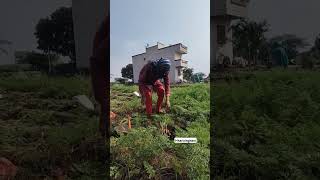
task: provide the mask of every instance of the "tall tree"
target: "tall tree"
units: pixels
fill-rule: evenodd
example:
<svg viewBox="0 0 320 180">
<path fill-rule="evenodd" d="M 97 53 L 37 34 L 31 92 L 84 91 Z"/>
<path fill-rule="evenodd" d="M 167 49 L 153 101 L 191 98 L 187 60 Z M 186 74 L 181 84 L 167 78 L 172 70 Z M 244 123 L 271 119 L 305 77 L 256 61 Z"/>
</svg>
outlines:
<svg viewBox="0 0 320 180">
<path fill-rule="evenodd" d="M 265 44 L 266 40 L 265 33 L 269 31 L 269 26 L 266 20 L 260 22 L 250 21 L 246 19 L 241 19 L 239 22 L 231 26 L 231 29 L 233 33 L 233 40 L 234 52 L 237 56 L 241 56 L 247 59 L 250 63 L 251 64 L 256 64 L 256 59 L 258 56 L 259 52 L 263 50 L 263 45 Z"/>
<path fill-rule="evenodd" d="M 126 78 L 133 79 L 133 65 L 131 64 L 129 64 L 127 65 L 121 69 L 121 71 L 122 77 Z"/>
<path fill-rule="evenodd" d="M 51 14 L 50 17 L 40 19 L 36 27 L 35 35 L 37 39 L 38 45 L 38 49 L 42 50 L 47 54 L 51 54 L 53 53 L 69 57 L 74 66 L 74 69 L 76 69 L 75 47 L 74 34 L 73 25 L 72 12 L 72 8 L 61 7 Z"/>
<path fill-rule="evenodd" d="M 54 46 L 53 48 L 55 42 L 54 39 L 53 24 L 49 18 L 42 18 L 44 19 L 40 19 L 36 27 L 36 33 L 35 33 L 37 40 L 38 45 L 38 49 L 42 50 L 47 56 L 49 56 L 51 55 L 54 48 Z M 51 73 L 52 71 L 52 63 L 49 57 L 48 62 L 48 72 Z"/>
</svg>

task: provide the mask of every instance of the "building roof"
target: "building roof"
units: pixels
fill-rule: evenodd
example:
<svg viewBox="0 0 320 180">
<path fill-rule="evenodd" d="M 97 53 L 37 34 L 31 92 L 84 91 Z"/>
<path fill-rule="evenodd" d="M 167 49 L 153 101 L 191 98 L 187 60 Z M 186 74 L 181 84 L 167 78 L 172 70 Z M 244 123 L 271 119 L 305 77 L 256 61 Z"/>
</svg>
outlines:
<svg viewBox="0 0 320 180">
<path fill-rule="evenodd" d="M 180 45 L 186 48 L 187 47 L 182 44 L 182 43 L 178 43 L 176 44 L 167 46 L 160 48 L 157 49 L 159 50 L 167 48 L 174 46 Z M 142 53 L 132 56 L 133 57 L 145 54 L 147 52 L 143 52 L 145 53 Z M 151 46 L 145 49 L 151 48 L 159 45 L 157 44 L 158 45 Z M 161 44 L 163 45 L 162 42 Z"/>
</svg>

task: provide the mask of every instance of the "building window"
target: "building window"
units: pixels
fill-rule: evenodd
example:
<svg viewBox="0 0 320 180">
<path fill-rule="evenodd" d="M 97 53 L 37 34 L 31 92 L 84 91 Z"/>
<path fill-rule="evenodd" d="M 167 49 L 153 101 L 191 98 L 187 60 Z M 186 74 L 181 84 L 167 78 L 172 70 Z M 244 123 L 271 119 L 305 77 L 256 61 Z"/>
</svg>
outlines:
<svg viewBox="0 0 320 180">
<path fill-rule="evenodd" d="M 217 25 L 217 41 L 219 45 L 222 45 L 226 43 L 226 30 L 224 25 Z"/>
</svg>

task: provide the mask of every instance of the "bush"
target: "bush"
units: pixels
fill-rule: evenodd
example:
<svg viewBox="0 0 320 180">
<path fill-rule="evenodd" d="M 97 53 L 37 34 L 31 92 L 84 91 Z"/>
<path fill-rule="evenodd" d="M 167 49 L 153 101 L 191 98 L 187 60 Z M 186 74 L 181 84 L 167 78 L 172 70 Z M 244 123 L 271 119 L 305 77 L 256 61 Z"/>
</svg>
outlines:
<svg viewBox="0 0 320 180">
<path fill-rule="evenodd" d="M 19 63 L 29 64 L 32 66 L 33 70 L 39 71 L 48 72 L 49 68 L 49 58 L 51 58 L 51 63 L 53 64 L 58 60 L 58 56 L 56 55 L 50 55 L 50 56 L 45 54 L 34 52 L 30 52 L 26 54 L 26 56 L 22 59 L 21 59 Z"/>
<path fill-rule="evenodd" d="M 54 71 L 56 75 L 73 75 L 75 73 L 74 68 L 74 64 L 72 63 L 68 63 L 64 64 L 58 64 L 54 66 Z"/>
<path fill-rule="evenodd" d="M 31 65 L 27 64 L 19 64 L 15 65 L 1 65 L 0 68 L 0 73 L 11 72 L 27 71 L 28 71 L 32 70 Z"/>
</svg>

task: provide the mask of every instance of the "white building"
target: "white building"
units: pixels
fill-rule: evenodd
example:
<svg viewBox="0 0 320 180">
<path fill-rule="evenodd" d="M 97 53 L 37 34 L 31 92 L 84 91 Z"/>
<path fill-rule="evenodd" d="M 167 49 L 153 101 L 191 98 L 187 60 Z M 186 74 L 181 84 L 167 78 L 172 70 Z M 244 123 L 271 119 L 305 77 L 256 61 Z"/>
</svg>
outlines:
<svg viewBox="0 0 320 180">
<path fill-rule="evenodd" d="M 183 68 L 187 67 L 187 65 L 188 61 L 182 59 L 182 55 L 187 53 L 187 47 L 183 45 L 180 43 L 174 45 L 166 46 L 161 43 L 157 43 L 157 45 L 151 47 L 147 47 L 145 53 L 140 54 L 133 56 L 132 57 L 133 71 L 134 79 L 134 83 L 138 83 L 139 73 L 142 68 L 148 61 L 161 58 L 161 57 L 170 59 L 172 64 L 169 75 L 169 80 L 170 78 L 171 83 L 175 83 L 179 82 L 184 79 L 183 78 L 183 71 L 182 73 Z"/>
<path fill-rule="evenodd" d="M 104 19 L 108 13 L 109 10 L 110 0 L 92 0 L 94 1 L 86 0 L 72 0 L 73 19 L 74 27 L 74 32 L 76 48 L 77 67 L 81 69 L 82 68 L 89 68 L 89 58 L 92 54 L 92 49 L 94 37 L 96 32 Z"/>
<path fill-rule="evenodd" d="M 232 31 L 230 27 L 232 20 L 247 16 L 247 5 L 250 0 L 215 0 L 211 2 L 211 7 L 212 11 L 211 18 L 211 52 L 213 52 L 211 56 L 212 61 L 213 65 L 217 65 L 217 57 L 218 51 L 225 56 L 228 56 L 232 62 L 233 58 Z"/>
<path fill-rule="evenodd" d="M 14 52 L 13 45 L 12 43 L 8 41 L 0 40 L 0 65 L 10 65 L 15 64 L 15 57 Z"/>
</svg>

